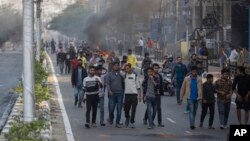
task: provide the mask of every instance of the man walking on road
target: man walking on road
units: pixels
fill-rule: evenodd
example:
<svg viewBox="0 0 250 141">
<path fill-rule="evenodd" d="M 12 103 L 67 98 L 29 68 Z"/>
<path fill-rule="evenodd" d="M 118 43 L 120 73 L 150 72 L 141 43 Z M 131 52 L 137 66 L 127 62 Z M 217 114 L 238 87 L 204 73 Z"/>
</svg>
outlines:
<svg viewBox="0 0 250 141">
<path fill-rule="evenodd" d="M 100 114 L 100 124 L 101 126 L 105 126 L 104 119 L 104 102 L 106 91 L 106 83 L 105 81 L 106 73 L 103 73 L 103 69 L 104 69 L 102 65 L 99 65 L 96 69 L 96 75 L 101 78 L 101 81 L 103 85 L 102 89 L 100 86 L 99 91 L 99 98 Z"/>
<path fill-rule="evenodd" d="M 197 74 L 197 68 L 198 67 L 194 66 L 192 67 L 191 68 L 191 75 L 186 77 L 185 78 L 181 87 L 180 98 L 180 103 L 182 102 L 183 98 L 187 99 L 188 107 L 190 111 L 189 113 L 190 127 L 193 131 L 195 128 L 195 119 L 198 106 L 198 101 L 202 99 L 202 79 Z"/>
<path fill-rule="evenodd" d="M 177 103 L 180 104 L 181 104 L 180 101 L 180 90 L 185 77 L 187 73 L 187 70 L 186 66 L 182 63 L 182 59 L 181 57 L 177 57 L 177 62 L 174 67 L 172 72 L 172 76 L 173 78 L 171 79 L 175 81 L 173 81 L 176 89 L 176 93 Z"/>
<path fill-rule="evenodd" d="M 125 123 L 126 126 L 131 128 L 135 128 L 135 124 L 134 126 L 135 120 L 136 109 L 138 102 L 138 98 L 139 96 L 139 101 L 141 101 L 141 93 L 139 79 L 137 75 L 138 74 L 133 73 L 131 66 L 131 64 L 127 64 L 126 66 L 125 64 L 125 73 L 126 71 L 125 78 L 125 99 L 124 108 L 126 120 Z M 132 110 L 131 115 L 130 117 L 130 110 L 132 106 Z"/>
<path fill-rule="evenodd" d="M 142 62 L 141 71 L 141 75 L 143 70 L 144 78 L 148 77 L 147 76 L 147 68 L 151 66 L 152 65 L 152 61 L 149 57 L 149 53 L 145 53 L 145 56 L 143 57 L 145 57 Z"/>
<path fill-rule="evenodd" d="M 219 114 L 220 124 L 220 129 L 224 129 L 227 128 L 227 124 L 230 110 L 231 103 L 232 89 L 232 83 L 229 78 L 229 70 L 225 68 L 221 70 L 221 75 L 222 75 L 220 79 L 218 79 L 215 83 L 215 90 L 217 94 L 217 101 Z"/>
<path fill-rule="evenodd" d="M 147 108 L 146 112 L 147 114 L 149 124 L 148 129 L 152 129 L 154 125 L 154 121 L 156 114 L 156 99 L 155 97 L 157 93 L 157 78 L 158 77 L 154 76 L 154 72 L 152 67 L 149 67 L 148 70 L 148 77 L 144 79 L 142 86 L 143 86 L 143 99 L 144 103 L 146 100 Z"/>
<path fill-rule="evenodd" d="M 72 72 L 71 81 L 72 85 L 75 90 L 74 94 L 75 100 L 74 104 L 76 107 L 78 103 L 78 107 L 81 107 L 82 106 L 81 103 L 83 99 L 83 79 L 88 76 L 87 75 L 86 68 L 85 70 L 82 66 L 82 60 L 80 59 L 78 59 L 78 65 L 75 69 L 74 68 Z"/>
<path fill-rule="evenodd" d="M 249 84 L 250 80 L 250 76 L 245 73 L 245 68 L 243 67 L 238 67 L 237 70 L 237 74 L 238 74 L 234 79 L 232 87 L 232 89 L 235 93 L 237 97 L 236 98 L 235 102 L 237 106 L 237 112 L 238 122 L 241 126 L 242 122 L 241 117 L 241 110 L 244 109 L 245 111 L 245 116 L 244 124 L 246 125 L 248 123 L 249 115 L 249 110 L 250 106 L 249 97 L 250 86 Z M 237 86 L 237 90 L 236 92 L 236 88 Z"/>
<path fill-rule="evenodd" d="M 214 118 L 215 101 L 215 87 L 213 83 L 213 75 L 209 74 L 207 76 L 207 80 L 203 85 L 202 108 L 202 112 L 200 120 L 200 127 L 203 127 L 203 122 L 207 113 L 208 107 L 210 112 L 209 121 L 209 129 L 215 129 L 212 127 Z"/>
<path fill-rule="evenodd" d="M 137 65 L 137 60 L 135 55 L 131 53 L 133 52 L 132 51 L 130 48 L 128 51 L 128 57 L 127 55 L 128 59 L 128 63 L 130 63 L 133 70 L 137 67 L 138 63 Z"/>
<path fill-rule="evenodd" d="M 85 78 L 84 77 L 83 84 L 84 96 L 86 96 L 86 122 L 85 126 L 86 128 L 90 128 L 90 113 L 92 108 L 92 127 L 96 127 L 96 121 L 97 109 L 99 97 L 99 88 L 102 88 L 103 86 L 102 82 L 101 81 L 100 77 L 96 76 L 95 75 L 95 68 L 94 66 L 90 66 L 89 69 L 89 76 Z"/>
<path fill-rule="evenodd" d="M 106 82 L 109 98 L 109 121 L 112 126 L 114 118 L 114 113 L 115 107 L 117 108 L 116 125 L 117 128 L 121 128 L 122 127 L 120 123 L 121 117 L 122 108 L 124 92 L 124 78 L 120 73 L 120 66 L 119 62 L 114 62 L 113 67 L 113 71 L 108 74 L 106 78 L 107 80 L 107 82 Z"/>
<path fill-rule="evenodd" d="M 57 55 L 57 65 L 59 65 L 60 73 L 61 74 L 63 74 L 64 66 L 66 58 L 66 54 L 64 53 L 62 49 L 60 49 L 60 51 Z"/>
</svg>

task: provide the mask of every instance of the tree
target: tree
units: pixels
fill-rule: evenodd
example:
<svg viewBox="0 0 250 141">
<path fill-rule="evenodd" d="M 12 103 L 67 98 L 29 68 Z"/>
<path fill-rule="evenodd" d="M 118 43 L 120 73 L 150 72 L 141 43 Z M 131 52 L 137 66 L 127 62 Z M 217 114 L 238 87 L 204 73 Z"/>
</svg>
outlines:
<svg viewBox="0 0 250 141">
<path fill-rule="evenodd" d="M 83 3 L 76 3 L 72 5 L 70 5 L 64 10 L 63 10 L 62 14 L 60 14 L 51 21 L 49 29 L 56 30 L 68 36 L 72 37 L 76 37 L 80 39 L 84 39 L 84 26 L 86 22 L 87 16 L 87 6 Z"/>
</svg>

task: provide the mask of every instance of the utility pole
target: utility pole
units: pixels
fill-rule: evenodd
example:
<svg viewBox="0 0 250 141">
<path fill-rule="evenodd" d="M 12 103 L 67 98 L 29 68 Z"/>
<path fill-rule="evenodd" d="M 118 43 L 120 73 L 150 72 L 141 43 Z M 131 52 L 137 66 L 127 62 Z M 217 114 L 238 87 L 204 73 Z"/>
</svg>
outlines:
<svg viewBox="0 0 250 141">
<path fill-rule="evenodd" d="M 41 41 L 41 4 L 42 0 L 37 0 L 36 3 L 36 34 L 37 32 L 36 37 L 36 60 L 39 61 L 40 61 L 40 57 Z"/>
<path fill-rule="evenodd" d="M 175 43 L 177 43 L 178 39 L 178 30 L 179 16 L 179 0 L 176 0 L 176 27 L 175 31 L 176 29 L 175 34 Z"/>
<path fill-rule="evenodd" d="M 34 60 L 33 53 L 33 11 L 34 4 L 33 6 L 33 0 L 23 0 L 23 91 L 24 103 L 23 107 L 23 111 L 24 121 L 26 122 L 30 122 L 33 120 L 34 116 L 34 110 L 35 106 L 34 103 L 35 99 L 34 94 L 34 63 L 33 58 Z"/>
<path fill-rule="evenodd" d="M 193 31 L 196 27 L 196 0 L 193 0 L 192 5 L 192 29 Z"/>
</svg>

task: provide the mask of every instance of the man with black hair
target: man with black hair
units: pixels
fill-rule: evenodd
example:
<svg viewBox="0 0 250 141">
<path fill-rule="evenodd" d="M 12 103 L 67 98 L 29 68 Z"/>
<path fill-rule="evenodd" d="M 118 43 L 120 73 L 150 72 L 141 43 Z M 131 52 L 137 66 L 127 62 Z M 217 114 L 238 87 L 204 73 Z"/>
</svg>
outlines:
<svg viewBox="0 0 250 141">
<path fill-rule="evenodd" d="M 232 87 L 232 89 L 235 93 L 237 97 L 236 98 L 235 102 L 237 106 L 237 114 L 238 122 L 241 126 L 242 123 L 241 118 L 241 110 L 244 109 L 245 111 L 245 117 L 244 124 L 246 124 L 248 123 L 249 115 L 249 111 L 250 105 L 249 98 L 248 98 L 250 94 L 249 93 L 250 90 L 249 85 L 247 85 L 250 81 L 250 76 L 246 74 L 245 69 L 245 68 L 241 66 L 237 68 L 237 74 L 238 74 L 234 79 Z M 237 91 L 236 89 L 237 87 Z"/>
<path fill-rule="evenodd" d="M 192 54 L 191 57 L 190 63 L 188 65 L 188 72 L 190 72 L 192 66 L 196 66 L 197 59 L 197 55 L 196 54 Z"/>
<path fill-rule="evenodd" d="M 106 84 L 108 92 L 109 102 L 109 121 L 111 125 L 113 124 L 114 116 L 114 111 L 117 105 L 116 127 L 119 128 L 121 128 L 122 127 L 120 123 L 121 117 L 122 108 L 124 92 L 124 77 L 121 75 L 120 70 L 120 62 L 114 62 L 113 65 L 113 71 L 108 74 L 107 73 L 106 81 L 107 79 Z"/>
<path fill-rule="evenodd" d="M 202 99 L 202 78 L 198 76 L 197 71 L 198 68 L 196 66 L 192 66 L 191 69 L 191 75 L 190 75 L 186 77 L 185 78 L 181 87 L 180 96 L 180 102 L 182 102 L 183 98 L 187 99 L 188 107 L 189 111 L 190 110 L 189 114 L 190 126 L 190 127 L 193 131 L 195 128 L 195 119 L 198 106 L 198 101 Z"/>
<path fill-rule="evenodd" d="M 131 64 L 133 70 L 134 68 L 135 70 L 135 66 L 136 68 L 138 64 L 136 63 L 138 63 L 135 55 L 131 53 L 133 52 L 132 51 L 130 48 L 128 51 L 127 60 L 128 58 L 127 62 Z"/>
<path fill-rule="evenodd" d="M 82 107 L 81 103 L 83 99 L 83 88 L 82 90 L 83 86 L 83 81 L 86 76 L 87 78 L 87 73 L 85 68 L 82 67 L 82 60 L 80 59 L 78 59 L 78 63 L 76 68 L 73 69 L 71 77 L 71 82 L 74 89 L 75 89 L 74 94 L 75 100 L 74 104 L 76 107 L 78 103 L 78 107 Z"/>
<path fill-rule="evenodd" d="M 232 83 L 229 78 L 229 73 L 231 72 L 227 69 L 225 68 L 221 70 L 221 78 L 216 81 L 215 84 L 215 90 L 217 94 L 217 101 L 219 114 L 220 124 L 220 129 L 224 129 L 227 128 L 227 124 L 230 110 L 231 103 L 232 91 Z"/>
<path fill-rule="evenodd" d="M 206 78 L 207 78 L 207 80 L 203 85 L 202 108 L 202 112 L 200 120 L 200 127 L 203 127 L 203 122 L 207 113 L 208 107 L 210 112 L 209 121 L 209 129 L 215 129 L 212 127 L 214 118 L 215 101 L 215 87 L 213 83 L 213 76 L 212 74 L 208 74 Z"/>
<path fill-rule="evenodd" d="M 135 124 L 134 126 L 135 120 L 136 109 L 138 102 L 138 97 L 140 102 L 141 100 L 141 91 L 140 86 L 139 79 L 137 75 L 138 74 L 133 73 L 133 71 L 131 67 L 131 64 L 127 64 L 126 66 L 125 64 L 125 73 L 126 71 L 125 78 L 125 97 L 124 108 L 126 120 L 125 123 L 126 126 L 131 128 L 135 128 Z M 130 115 L 130 110 L 132 107 L 131 116 Z"/>
<path fill-rule="evenodd" d="M 86 122 L 85 126 L 86 128 L 90 128 L 90 114 L 92 108 L 92 127 L 96 127 L 96 121 L 97 109 L 99 98 L 99 88 L 102 88 L 103 86 L 102 82 L 100 78 L 101 77 L 95 76 L 95 67 L 93 66 L 89 66 L 88 73 L 89 74 L 88 77 L 84 78 L 83 83 L 84 98 L 85 96 L 86 98 Z"/>
<path fill-rule="evenodd" d="M 143 89 L 143 102 L 147 104 L 146 115 L 145 117 L 144 118 L 145 121 L 144 122 L 148 120 L 149 125 L 148 128 L 148 129 L 152 129 L 154 126 L 154 119 L 156 115 L 156 101 L 155 97 L 157 92 L 157 79 L 154 75 L 154 72 L 152 67 L 150 67 L 146 70 L 148 70 L 148 77 L 145 78 L 142 85 Z M 147 115 L 148 119 L 145 119 L 145 118 Z M 147 122 L 146 123 L 147 125 Z"/>
<path fill-rule="evenodd" d="M 152 61 L 149 57 L 149 53 L 145 53 L 144 58 L 142 62 L 141 71 L 141 75 L 143 70 L 144 78 L 147 76 L 147 68 L 151 66 L 152 65 Z"/>
<path fill-rule="evenodd" d="M 184 80 L 185 77 L 187 73 L 187 69 L 186 64 L 185 66 L 182 62 L 182 58 L 181 57 L 177 57 L 177 61 L 173 69 L 172 74 L 172 80 L 174 80 L 174 83 L 176 91 L 176 95 L 177 103 L 180 104 L 181 104 L 180 101 L 180 89 Z"/>
<path fill-rule="evenodd" d="M 153 66 L 153 74 L 157 81 L 156 82 L 157 86 L 156 84 L 156 91 L 157 89 L 155 97 L 156 107 L 157 114 L 158 120 L 158 127 L 164 127 L 164 125 L 162 123 L 162 117 L 161 102 L 161 96 L 162 96 L 164 91 L 163 88 L 163 79 L 161 75 L 160 73 L 159 75 L 159 68 L 160 68 L 159 64 L 155 63 L 151 66 Z M 144 119 L 144 123 L 146 123 L 148 117 L 147 110 L 145 113 Z"/>
</svg>

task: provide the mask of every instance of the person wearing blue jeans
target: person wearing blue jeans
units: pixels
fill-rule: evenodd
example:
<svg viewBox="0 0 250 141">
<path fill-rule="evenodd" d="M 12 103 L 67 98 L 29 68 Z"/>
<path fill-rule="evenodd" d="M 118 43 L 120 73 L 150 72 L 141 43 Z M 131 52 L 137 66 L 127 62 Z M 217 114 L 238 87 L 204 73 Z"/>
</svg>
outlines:
<svg viewBox="0 0 250 141">
<path fill-rule="evenodd" d="M 115 107 L 117 112 L 116 117 L 116 126 L 117 128 L 121 128 L 120 124 L 121 116 L 122 109 L 123 99 L 123 95 L 125 94 L 121 93 L 113 93 L 113 95 L 109 96 L 109 112 L 110 124 L 113 124 L 114 117 L 114 113 Z"/>
<path fill-rule="evenodd" d="M 149 125 L 148 129 L 149 129 L 153 128 L 154 124 L 154 120 L 156 115 L 156 102 L 154 97 L 146 97 L 147 110 Z"/>
<path fill-rule="evenodd" d="M 221 70 L 221 75 L 222 75 L 220 79 L 218 79 L 215 83 L 215 90 L 217 94 L 217 100 L 218 108 L 220 123 L 220 129 L 224 129 L 227 128 L 227 124 L 229 115 L 231 102 L 232 92 L 232 83 L 229 78 L 229 72 L 231 72 L 227 69 L 225 68 Z"/>
<path fill-rule="evenodd" d="M 148 119 L 149 124 L 148 129 L 152 129 L 154 125 L 154 121 L 156 114 L 156 102 L 157 86 L 157 77 L 152 74 L 154 74 L 153 69 L 154 68 L 150 67 L 148 69 L 148 77 L 144 79 L 142 86 L 143 88 L 143 94 L 144 104 L 146 101 L 147 107 L 147 111 L 146 111 Z"/>
<path fill-rule="evenodd" d="M 103 85 L 102 89 L 100 86 L 99 91 L 99 100 L 100 116 L 100 124 L 101 126 L 105 126 L 106 124 L 104 122 L 104 103 L 106 91 L 106 86 L 105 82 L 106 83 L 105 81 L 106 73 L 103 73 L 103 70 L 105 70 L 102 65 L 98 65 L 100 66 L 97 66 L 96 71 L 96 75 L 101 78 L 101 81 Z"/>
<path fill-rule="evenodd" d="M 78 103 L 78 107 L 82 107 L 81 102 L 82 104 L 83 96 L 83 79 L 88 76 L 87 75 L 86 69 L 82 67 L 82 60 L 80 59 L 78 59 L 78 64 L 77 68 L 76 68 L 72 71 L 71 80 L 72 85 L 74 89 L 74 96 L 75 100 L 74 104 L 76 107 Z"/>
<path fill-rule="evenodd" d="M 110 124 L 113 124 L 114 116 L 114 112 L 115 108 L 117 108 L 116 125 L 117 128 L 121 128 L 122 127 L 120 123 L 122 107 L 123 105 L 124 87 L 124 75 L 123 77 L 120 73 L 120 62 L 114 62 L 113 65 L 113 71 L 108 74 L 107 73 L 106 80 L 106 84 L 108 92 L 109 104 L 109 114 Z"/>
<path fill-rule="evenodd" d="M 180 101 L 180 90 L 184 79 L 187 73 L 187 69 L 185 65 L 182 63 L 182 59 L 181 57 L 177 57 L 177 61 L 174 67 L 173 66 L 172 76 L 173 78 L 172 79 L 174 83 L 176 94 L 177 103 L 180 104 L 181 104 Z"/>
<path fill-rule="evenodd" d="M 181 89 L 180 95 L 180 99 L 181 103 L 185 95 L 185 99 L 187 99 L 188 107 L 190 111 L 189 114 L 190 127 L 193 131 L 195 128 L 195 119 L 198 106 L 198 101 L 202 99 L 202 78 L 197 75 L 197 69 L 199 69 L 195 66 L 192 66 L 191 69 L 191 74 L 184 79 Z"/>
</svg>

